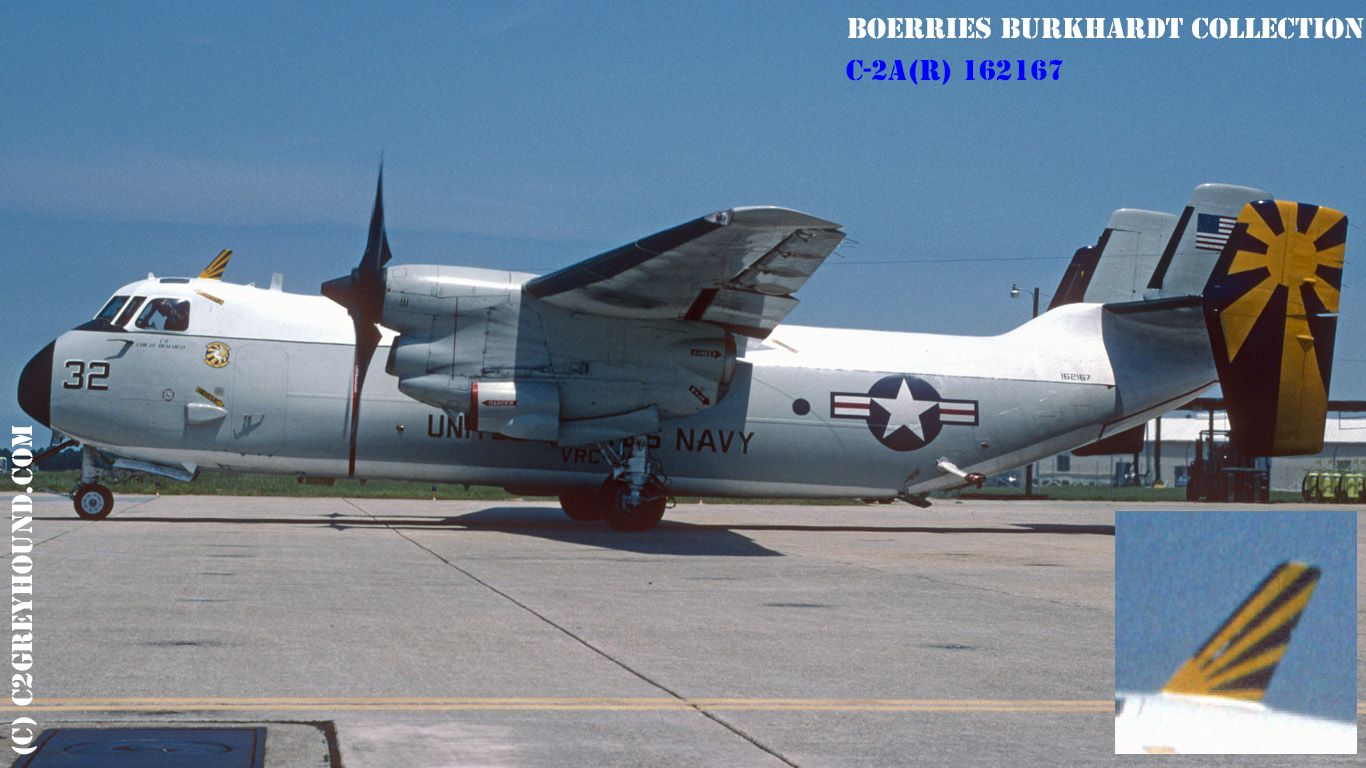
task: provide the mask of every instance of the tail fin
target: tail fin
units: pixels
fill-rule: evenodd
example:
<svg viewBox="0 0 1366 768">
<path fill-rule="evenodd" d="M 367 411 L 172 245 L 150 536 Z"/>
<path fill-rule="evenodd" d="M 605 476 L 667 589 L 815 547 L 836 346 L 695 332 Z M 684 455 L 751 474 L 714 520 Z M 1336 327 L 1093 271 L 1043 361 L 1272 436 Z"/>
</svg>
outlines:
<svg viewBox="0 0 1366 768">
<path fill-rule="evenodd" d="M 1115 210 L 1097 244 L 1076 251 L 1050 307 L 1073 302 L 1125 302 L 1200 295 L 1245 203 L 1270 197 L 1264 190 L 1225 184 L 1202 184 L 1194 189 L 1181 216 L 1133 209 Z"/>
<path fill-rule="evenodd" d="M 1234 227 L 1236 218 L 1247 202 L 1269 198 L 1270 194 L 1260 189 L 1224 184 L 1202 184 L 1195 188 L 1172 233 L 1148 281 L 1145 298 L 1163 298 L 1197 295 L 1201 293 Z"/>
<path fill-rule="evenodd" d="M 1289 642 L 1291 634 L 1308 602 L 1320 577 L 1320 569 L 1302 563 L 1284 562 L 1277 566 L 1190 659 L 1183 664 L 1162 690 L 1166 693 L 1212 696 L 1252 701 L 1261 701 Z"/>
<path fill-rule="evenodd" d="M 225 249 L 216 257 L 205 268 L 198 277 L 202 279 L 209 279 L 220 280 L 225 271 L 227 265 L 233 251 Z"/>
<path fill-rule="evenodd" d="M 1145 287 L 1178 220 L 1175 215 L 1134 209 L 1122 209 L 1114 211 L 1096 244 L 1076 250 L 1048 309 L 1065 304 L 1083 302 L 1127 302 L 1144 299 Z"/>
<path fill-rule="evenodd" d="M 1236 446 L 1243 454 L 1254 456 L 1310 455 L 1322 452 L 1348 218 L 1336 210 L 1291 202 L 1264 200 L 1244 204 L 1204 290 L 1205 315 Z"/>
</svg>

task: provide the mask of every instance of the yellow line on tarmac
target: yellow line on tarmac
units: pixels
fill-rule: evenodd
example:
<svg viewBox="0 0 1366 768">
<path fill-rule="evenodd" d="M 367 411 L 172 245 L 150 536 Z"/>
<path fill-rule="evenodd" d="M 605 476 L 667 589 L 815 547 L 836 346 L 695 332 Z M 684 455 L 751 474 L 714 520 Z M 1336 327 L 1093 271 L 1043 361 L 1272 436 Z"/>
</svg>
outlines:
<svg viewBox="0 0 1366 768">
<path fill-rule="evenodd" d="M 987 700 L 847 699 L 747 698 L 703 698 L 686 700 L 660 697 L 547 698 L 481 697 L 477 698 L 80 698 L 39 700 L 26 707 L 5 706 L 5 711 L 83 711 L 229 710 L 238 711 L 310 710 L 418 711 L 433 710 L 524 710 L 557 711 L 621 710 L 657 711 L 662 710 L 761 710 L 881 712 L 1108 712 L 1112 707 L 1109 701 L 1069 700 Z"/>
</svg>

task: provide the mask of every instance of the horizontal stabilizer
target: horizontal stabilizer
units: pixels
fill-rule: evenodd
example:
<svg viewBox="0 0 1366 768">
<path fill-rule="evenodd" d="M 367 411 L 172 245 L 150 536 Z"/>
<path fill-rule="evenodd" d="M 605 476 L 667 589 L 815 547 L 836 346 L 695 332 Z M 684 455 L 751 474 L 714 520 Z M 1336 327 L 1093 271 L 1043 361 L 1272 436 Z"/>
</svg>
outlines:
<svg viewBox="0 0 1366 768">
<path fill-rule="evenodd" d="M 1320 577 L 1320 569 L 1302 563 L 1284 562 L 1275 567 L 1250 595 L 1188 661 L 1183 664 L 1163 689 L 1163 693 L 1210 696 L 1251 701 L 1261 701 L 1290 640 L 1291 635 L 1311 597 Z"/>
</svg>

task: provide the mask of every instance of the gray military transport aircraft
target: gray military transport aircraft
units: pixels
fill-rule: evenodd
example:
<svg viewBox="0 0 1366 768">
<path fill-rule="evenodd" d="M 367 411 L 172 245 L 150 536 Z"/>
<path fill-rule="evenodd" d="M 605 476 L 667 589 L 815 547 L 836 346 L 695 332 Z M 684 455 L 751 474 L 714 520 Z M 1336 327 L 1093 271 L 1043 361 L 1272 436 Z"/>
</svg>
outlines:
<svg viewBox="0 0 1366 768">
<path fill-rule="evenodd" d="M 1214 184 L 1198 186 L 1182 215 L 1116 210 L 1096 245 L 1077 251 L 1047 312 L 1005 335 L 974 337 L 781 326 L 797 291 L 845 236 L 838 224 L 779 207 L 744 207 L 713 213 L 545 275 L 439 265 L 392 266 L 383 220 L 381 173 L 365 253 L 357 267 L 311 296 L 221 282 L 227 252 L 197 278 L 153 277 L 126 285 L 89 321 L 49 342 L 23 369 L 17 397 L 28 415 L 82 445 L 83 477 L 70 494 L 81 517 L 102 518 L 113 508 L 108 483 L 132 470 L 191 480 L 199 469 L 296 475 L 311 482 L 350 477 L 498 486 L 523 495 L 556 495 L 573 520 L 604 520 L 616 530 L 647 531 L 659 523 L 671 494 L 764 498 L 895 497 L 924 507 L 931 491 L 978 484 L 989 475 L 1124 433 L 1222 383 L 1238 447 L 1250 455 L 1314 454 L 1321 450 L 1348 220 L 1334 209 L 1272 200 L 1261 190 Z"/>
</svg>

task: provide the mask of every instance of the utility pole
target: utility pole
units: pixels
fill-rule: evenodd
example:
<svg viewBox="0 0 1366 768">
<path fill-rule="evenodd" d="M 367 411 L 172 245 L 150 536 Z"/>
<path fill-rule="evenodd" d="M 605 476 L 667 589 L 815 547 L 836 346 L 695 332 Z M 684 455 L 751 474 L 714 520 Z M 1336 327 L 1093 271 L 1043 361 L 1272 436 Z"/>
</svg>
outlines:
<svg viewBox="0 0 1366 768">
<path fill-rule="evenodd" d="M 1033 495 L 1033 486 L 1034 464 L 1032 461 L 1026 467 L 1026 474 L 1025 497 L 1027 498 Z M 1032 318 L 1038 318 L 1039 288 L 1035 287 L 1031 290 L 1033 302 L 1032 311 Z M 1014 283 L 1011 289 L 1011 298 L 1019 297 L 1020 291 Z"/>
</svg>

